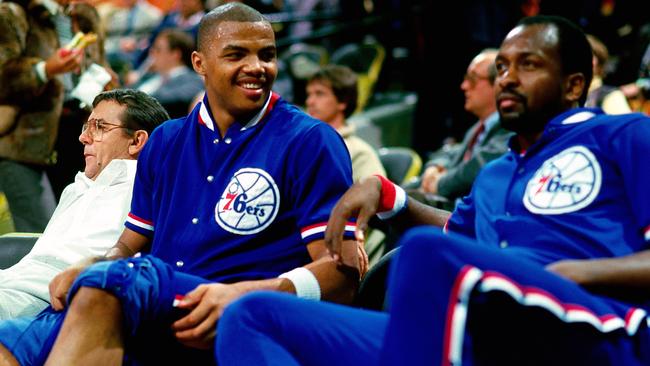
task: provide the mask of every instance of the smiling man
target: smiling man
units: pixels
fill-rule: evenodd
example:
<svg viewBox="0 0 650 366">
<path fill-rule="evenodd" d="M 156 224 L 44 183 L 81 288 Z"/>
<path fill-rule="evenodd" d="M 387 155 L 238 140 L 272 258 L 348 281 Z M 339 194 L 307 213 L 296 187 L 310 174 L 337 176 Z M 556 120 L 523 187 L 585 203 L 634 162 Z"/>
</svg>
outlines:
<svg viewBox="0 0 650 366">
<path fill-rule="evenodd" d="M 60 310 L 69 302 L 65 312 L 41 314 L 21 336 L 31 341 L 12 345 L 16 333 L 4 335 L 0 326 L 0 340 L 20 363 L 42 362 L 48 357 L 55 364 L 121 364 L 124 358 L 150 364 L 209 364 L 214 362 L 212 350 L 217 320 L 230 302 L 253 290 L 267 290 L 295 293 L 298 297 L 346 302 L 351 301 L 357 286 L 361 266 L 356 245 L 351 246 L 353 260 L 347 265 L 338 265 L 327 253 L 323 239 L 330 210 L 351 183 L 351 163 L 342 139 L 333 129 L 299 111 L 270 91 L 277 72 L 275 38 L 270 24 L 258 11 L 239 3 L 231 3 L 216 8 L 204 17 L 199 27 L 198 50 L 192 57 L 194 69 L 205 78 L 206 96 L 187 117 L 167 122 L 155 131 L 140 156 L 131 207 L 124 232 L 108 257 L 123 258 L 145 250 L 151 254 L 133 258 L 99 262 L 82 272 L 80 267 L 62 273 L 50 284 L 53 307 Z M 353 236 L 353 225 L 349 225 L 349 236 Z M 37 356 L 29 349 L 39 349 Z"/>
<path fill-rule="evenodd" d="M 75 181 L 64 190 L 61 200 L 45 230 L 32 249 L 18 264 L 0 272 L 0 319 L 36 315 L 49 304 L 48 283 L 60 272 L 72 264 L 86 257 L 103 255 L 115 242 L 123 229 L 123 223 L 129 209 L 136 168 L 136 159 L 154 128 L 168 118 L 162 106 L 152 98 L 143 93 L 130 90 L 116 90 L 99 94 L 94 101 L 94 108 L 78 139 L 84 146 L 85 170 L 77 174 Z"/>
</svg>

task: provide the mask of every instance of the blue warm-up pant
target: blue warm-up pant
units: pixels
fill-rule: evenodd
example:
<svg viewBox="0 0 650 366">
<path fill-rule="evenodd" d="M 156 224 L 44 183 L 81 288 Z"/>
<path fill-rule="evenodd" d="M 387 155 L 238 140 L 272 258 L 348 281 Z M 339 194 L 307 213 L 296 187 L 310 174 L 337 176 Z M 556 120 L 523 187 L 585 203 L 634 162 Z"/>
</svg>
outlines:
<svg viewBox="0 0 650 366">
<path fill-rule="evenodd" d="M 243 365 L 486 365 L 650 365 L 650 342 L 645 311 L 641 308 L 589 293 L 577 285 L 545 270 L 542 265 L 502 250 L 481 245 L 462 237 L 444 234 L 435 228 L 417 228 L 405 234 L 397 261 L 392 265 L 389 283 L 389 313 L 369 311 L 322 302 L 303 300 L 287 295 L 261 292 L 249 295 L 230 305 L 219 323 L 216 349 L 219 366 Z"/>
</svg>

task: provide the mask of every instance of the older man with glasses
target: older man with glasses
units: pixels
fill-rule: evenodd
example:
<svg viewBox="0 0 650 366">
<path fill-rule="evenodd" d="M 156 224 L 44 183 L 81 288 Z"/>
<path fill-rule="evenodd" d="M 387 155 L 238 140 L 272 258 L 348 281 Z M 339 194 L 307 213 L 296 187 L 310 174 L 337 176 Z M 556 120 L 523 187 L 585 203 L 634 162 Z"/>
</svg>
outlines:
<svg viewBox="0 0 650 366">
<path fill-rule="evenodd" d="M 433 158 L 426 164 L 419 189 L 420 193 L 437 195 L 449 199 L 452 203 L 452 209 L 454 200 L 468 194 L 475 178 L 482 167 L 488 162 L 502 155 L 507 149 L 507 139 L 512 135 L 501 127 L 496 109 L 495 93 L 493 84 L 496 74 L 494 67 L 494 61 L 497 53 L 496 49 L 485 49 L 472 60 L 468 67 L 460 88 L 464 92 L 465 100 L 464 108 L 479 119 L 467 132 L 462 142 L 449 150 L 441 150 L 435 153 Z"/>
<path fill-rule="evenodd" d="M 8 319 L 23 316 L 34 316 L 49 305 L 48 283 L 57 273 L 86 257 L 102 255 L 114 244 L 123 228 L 123 223 L 129 210 L 136 168 L 136 159 L 154 128 L 169 117 L 157 100 L 141 92 L 132 90 L 115 90 L 97 95 L 93 105 L 94 109 L 88 120 L 83 125 L 79 140 L 84 146 L 85 170 L 77 174 L 75 182 L 67 186 L 56 209 L 43 234 L 35 244 L 34 248 L 18 263 L 8 269 L 0 271 L 0 319 Z"/>
</svg>

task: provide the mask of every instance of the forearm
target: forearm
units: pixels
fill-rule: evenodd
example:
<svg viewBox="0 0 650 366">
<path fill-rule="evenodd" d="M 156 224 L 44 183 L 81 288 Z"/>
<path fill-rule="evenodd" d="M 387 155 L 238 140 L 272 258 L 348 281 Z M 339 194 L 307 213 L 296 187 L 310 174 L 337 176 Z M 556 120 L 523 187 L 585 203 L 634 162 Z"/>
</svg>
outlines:
<svg viewBox="0 0 650 366">
<path fill-rule="evenodd" d="M 406 196 L 405 190 L 383 177 L 370 177 L 375 182 L 377 189 L 380 193 L 379 206 L 376 211 L 381 219 L 387 219 L 388 216 L 391 224 L 394 225 L 400 230 L 404 230 L 416 226 L 429 225 L 443 227 L 450 215 L 450 212 L 442 210 L 426 205 L 411 197 L 401 198 Z M 390 216 L 386 215 L 387 210 Z"/>
<path fill-rule="evenodd" d="M 303 267 L 310 271 L 318 281 L 322 300 L 330 301 L 340 303 L 352 303 L 357 290 L 359 281 L 359 272 L 355 269 L 343 266 L 339 266 L 330 258 L 322 258 Z M 245 281 L 234 284 L 242 293 L 247 293 L 260 290 L 285 292 L 286 293 L 296 294 L 296 288 L 293 282 L 287 278 L 277 278 L 253 281 Z"/>
<path fill-rule="evenodd" d="M 413 227 L 425 225 L 430 225 L 439 227 L 443 227 L 451 214 L 450 212 L 432 207 L 409 197 L 406 210 L 392 219 L 390 223 L 395 226 L 398 230 L 403 231 Z"/>
<path fill-rule="evenodd" d="M 642 252 L 637 253 L 623 257 L 597 259 L 586 261 L 582 261 L 584 275 L 581 281 L 584 286 L 643 289 L 645 291 L 650 291 L 650 249 Z"/>
<path fill-rule="evenodd" d="M 104 256 L 106 260 L 111 260 L 130 257 L 139 252 L 147 246 L 150 239 L 142 235 L 127 228 L 125 228 L 115 245 L 107 251 L 107 252 Z"/>
</svg>

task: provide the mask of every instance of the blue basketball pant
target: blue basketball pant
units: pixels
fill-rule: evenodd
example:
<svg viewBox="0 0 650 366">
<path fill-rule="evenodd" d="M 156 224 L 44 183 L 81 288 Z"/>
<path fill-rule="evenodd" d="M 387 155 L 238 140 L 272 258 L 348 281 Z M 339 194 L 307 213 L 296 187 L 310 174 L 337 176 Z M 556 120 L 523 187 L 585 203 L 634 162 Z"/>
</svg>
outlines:
<svg viewBox="0 0 650 366">
<path fill-rule="evenodd" d="M 208 281 L 199 277 L 177 272 L 170 266 L 161 260 L 151 256 L 144 257 L 97 263 L 82 272 L 72 285 L 68 298 L 69 303 L 81 287 L 90 287 L 105 290 L 119 299 L 124 317 L 123 329 L 126 335 L 126 355 L 123 364 L 132 365 L 193 364 L 214 364 L 212 352 L 187 348 L 175 340 L 171 327 L 172 323 L 187 312 L 173 307 L 175 295 L 184 295 L 199 285 Z M 43 364 L 47 358 L 61 327 L 67 311 L 57 312 L 48 307 L 36 317 L 8 320 L 0 322 L 0 342 L 12 353 L 22 366 Z"/>
<path fill-rule="evenodd" d="M 443 234 L 435 228 L 416 228 L 405 234 L 397 261 L 392 265 L 390 278 L 389 313 L 381 313 L 321 302 L 308 301 L 281 294 L 267 293 L 250 294 L 229 306 L 219 324 L 216 349 L 219 365 L 451 365 L 650 365 L 650 342 L 644 310 L 591 294 L 575 284 L 546 271 L 540 264 L 521 259 L 499 249 L 489 248 L 462 237 Z"/>
</svg>

